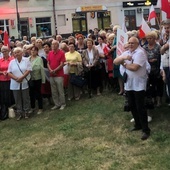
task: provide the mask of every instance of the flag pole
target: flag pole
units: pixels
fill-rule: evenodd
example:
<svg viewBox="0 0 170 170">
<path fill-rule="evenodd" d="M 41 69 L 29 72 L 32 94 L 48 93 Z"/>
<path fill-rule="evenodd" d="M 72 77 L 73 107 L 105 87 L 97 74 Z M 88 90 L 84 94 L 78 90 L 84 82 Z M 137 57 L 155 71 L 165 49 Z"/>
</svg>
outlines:
<svg viewBox="0 0 170 170">
<path fill-rule="evenodd" d="M 158 19 L 158 17 L 156 17 L 156 20 L 158 24 L 159 30 L 160 28 L 160 23 Z"/>
<path fill-rule="evenodd" d="M 17 20 L 18 34 L 18 39 L 22 38 L 21 37 L 21 33 L 20 22 L 20 17 L 18 9 L 18 0 L 14 0 L 16 1 L 16 8 Z"/>
</svg>

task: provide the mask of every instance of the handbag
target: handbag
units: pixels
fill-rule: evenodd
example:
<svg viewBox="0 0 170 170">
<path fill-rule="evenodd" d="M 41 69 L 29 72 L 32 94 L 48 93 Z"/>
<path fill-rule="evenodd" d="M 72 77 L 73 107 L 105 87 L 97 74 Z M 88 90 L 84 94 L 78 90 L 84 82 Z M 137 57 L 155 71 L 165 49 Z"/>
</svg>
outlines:
<svg viewBox="0 0 170 170">
<path fill-rule="evenodd" d="M 25 78 L 28 84 L 29 88 L 32 87 L 33 87 L 33 82 L 30 77 L 29 81 L 25 76 Z M 18 67 L 21 73 L 24 75 L 23 71 L 22 71 L 17 62 L 16 60 L 16 62 Z"/>
<path fill-rule="evenodd" d="M 85 78 L 79 75 L 71 74 L 70 77 L 70 82 L 73 86 L 74 85 L 78 87 L 82 87 L 81 88 L 85 85 L 88 83 L 87 82 Z"/>
<path fill-rule="evenodd" d="M 126 68 L 125 70 L 122 77 L 124 83 L 126 83 L 128 78 L 128 74 L 126 72 Z"/>
<path fill-rule="evenodd" d="M 30 77 L 30 80 L 28 80 L 26 79 L 28 83 L 29 88 L 34 86 L 34 83 L 31 79 Z"/>
<path fill-rule="evenodd" d="M 10 118 L 14 118 L 16 116 L 15 113 L 14 109 L 12 108 L 8 108 L 8 117 Z"/>
</svg>

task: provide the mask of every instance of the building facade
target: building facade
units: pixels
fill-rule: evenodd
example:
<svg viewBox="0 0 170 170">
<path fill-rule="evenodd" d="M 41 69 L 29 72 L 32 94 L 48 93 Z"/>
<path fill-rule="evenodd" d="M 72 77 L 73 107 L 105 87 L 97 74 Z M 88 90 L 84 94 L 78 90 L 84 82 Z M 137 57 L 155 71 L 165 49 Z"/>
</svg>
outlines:
<svg viewBox="0 0 170 170">
<path fill-rule="evenodd" d="M 129 2 L 128 0 L 121 2 L 117 0 L 92 0 L 52 0 L 0 0 L 0 30 L 4 31 L 4 21 L 6 22 L 7 28 L 10 36 L 14 36 L 16 38 L 20 38 L 25 35 L 29 37 L 33 36 L 42 37 L 49 37 L 53 35 L 59 34 L 66 35 L 70 35 L 81 32 L 85 35 L 88 34 L 88 30 L 96 28 L 103 29 L 109 29 L 111 25 L 119 24 L 120 25 L 125 22 L 126 27 L 130 30 L 139 28 L 143 15 L 146 20 L 149 13 L 150 6 L 146 6 L 145 3 L 147 1 L 133 1 Z M 158 20 L 158 22 L 161 18 L 165 18 L 165 15 L 161 13 L 159 9 L 156 9 Z M 157 0 L 151 0 L 151 3 L 155 5 Z"/>
</svg>

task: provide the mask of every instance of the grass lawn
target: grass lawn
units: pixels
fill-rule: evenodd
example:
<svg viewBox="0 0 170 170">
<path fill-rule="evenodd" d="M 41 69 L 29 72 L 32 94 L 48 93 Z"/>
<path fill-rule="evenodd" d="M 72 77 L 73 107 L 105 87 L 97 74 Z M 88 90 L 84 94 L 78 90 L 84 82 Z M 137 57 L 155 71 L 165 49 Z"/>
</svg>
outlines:
<svg viewBox="0 0 170 170">
<path fill-rule="evenodd" d="M 57 110 L 53 111 L 49 110 L 40 115 L 35 115 L 31 118 L 27 120 L 16 121 L 16 119 L 9 119 L 0 123 L 0 170 L 73 170 L 170 170 L 170 108 L 166 107 L 165 105 L 152 111 L 153 115 L 153 121 L 149 124 L 152 131 L 151 136 L 148 140 L 144 141 L 141 140 L 141 132 L 129 132 L 129 129 L 134 125 L 130 122 L 131 114 L 127 112 L 123 112 L 123 104 L 124 98 L 115 94 L 105 92 L 102 96 L 90 98 L 84 97 L 79 101 L 69 101 L 66 108 L 62 111 Z"/>
</svg>

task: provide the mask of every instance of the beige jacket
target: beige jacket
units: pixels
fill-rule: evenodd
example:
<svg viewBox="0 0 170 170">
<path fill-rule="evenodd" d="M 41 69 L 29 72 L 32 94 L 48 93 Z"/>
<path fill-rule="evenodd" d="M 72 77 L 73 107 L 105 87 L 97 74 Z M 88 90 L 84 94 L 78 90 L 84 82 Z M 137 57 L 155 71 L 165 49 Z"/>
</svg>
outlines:
<svg viewBox="0 0 170 170">
<path fill-rule="evenodd" d="M 93 65 L 95 66 L 99 65 L 99 54 L 98 50 L 94 47 L 92 48 L 93 54 Z M 90 58 L 89 60 L 88 50 L 87 49 L 85 50 L 84 51 L 82 55 L 83 65 L 85 66 L 89 64 Z"/>
</svg>

